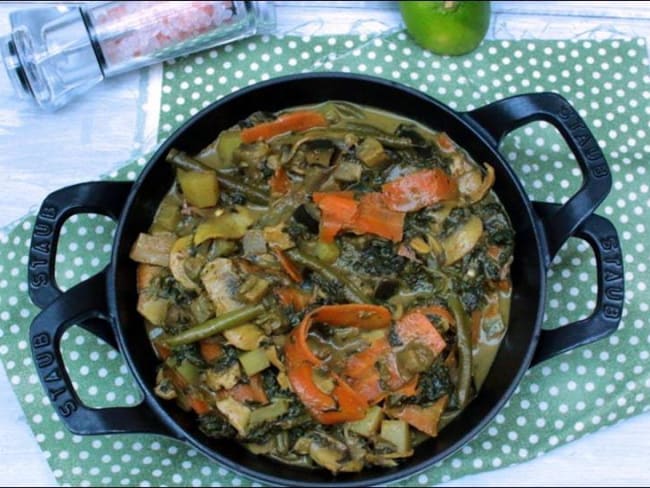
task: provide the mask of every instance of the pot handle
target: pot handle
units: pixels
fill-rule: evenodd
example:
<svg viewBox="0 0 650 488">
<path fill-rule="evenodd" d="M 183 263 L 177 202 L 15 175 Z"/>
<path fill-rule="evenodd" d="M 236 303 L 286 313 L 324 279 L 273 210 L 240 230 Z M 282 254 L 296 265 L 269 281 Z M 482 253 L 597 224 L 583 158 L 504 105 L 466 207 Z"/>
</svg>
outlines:
<svg viewBox="0 0 650 488">
<path fill-rule="evenodd" d="M 465 114 L 472 121 L 479 126 L 479 132 L 496 148 L 507 133 L 532 121 L 546 121 L 555 126 L 564 138 L 575 157 L 583 176 L 582 187 L 563 205 L 553 209 L 542 217 L 547 236 L 550 258 L 554 257 L 564 243 L 605 198 L 611 188 L 611 175 L 606 161 L 598 143 L 578 113 L 564 97 L 552 92 L 519 95 L 500 100 Z"/>
<path fill-rule="evenodd" d="M 531 365 L 544 361 L 556 355 L 601 339 L 616 331 L 621 320 L 624 303 L 624 274 L 622 253 L 616 229 L 610 221 L 593 213 L 574 231 L 573 236 L 583 239 L 592 247 L 595 255 L 598 285 L 596 306 L 591 315 L 585 319 L 554 329 L 542 331 Z M 546 219 L 556 215 L 558 204 L 534 202 L 535 210 Z"/>
<path fill-rule="evenodd" d="M 97 213 L 118 220 L 132 186 L 132 182 L 89 182 L 66 187 L 48 195 L 41 206 L 35 220 L 29 251 L 28 274 L 28 287 L 30 298 L 35 305 L 43 309 L 63 294 L 55 280 L 55 261 L 61 228 L 71 215 L 83 213 Z M 108 333 L 104 323 L 93 318 L 90 318 L 78 324 L 116 348 L 114 334 Z"/>
<path fill-rule="evenodd" d="M 35 366 L 42 385 L 61 420 L 72 433 L 83 435 L 118 433 L 155 433 L 175 437 L 156 417 L 148 405 L 144 402 L 132 407 L 91 408 L 83 404 L 76 392 L 66 369 L 60 347 L 60 340 L 66 329 L 72 325 L 92 319 L 102 323 L 105 330 L 112 331 L 106 303 L 106 271 L 97 274 L 62 294 L 36 316 L 30 327 L 30 345 Z"/>
</svg>

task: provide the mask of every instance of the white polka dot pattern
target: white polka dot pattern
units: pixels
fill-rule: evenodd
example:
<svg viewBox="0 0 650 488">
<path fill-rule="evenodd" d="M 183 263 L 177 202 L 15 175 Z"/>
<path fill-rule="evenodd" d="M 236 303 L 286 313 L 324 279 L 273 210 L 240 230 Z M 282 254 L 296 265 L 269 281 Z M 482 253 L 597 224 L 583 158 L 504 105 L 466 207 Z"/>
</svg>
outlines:
<svg viewBox="0 0 650 488">
<path fill-rule="evenodd" d="M 175 128 L 210 103 L 242 87 L 280 75 L 312 71 L 356 72 L 383 77 L 414 87 L 463 112 L 515 94 L 555 90 L 570 100 L 592 129 L 611 166 L 615 188 L 599 210 L 616 224 L 621 236 L 626 268 L 626 305 L 620 330 L 608 339 L 567 353 L 528 371 L 508 403 L 483 432 L 453 456 L 398 484 L 409 485 L 432 485 L 472 473 L 522 462 L 633 414 L 650 410 L 649 391 L 650 326 L 647 320 L 650 296 L 645 274 L 649 266 L 644 237 L 650 204 L 645 164 L 650 157 L 650 79 L 643 41 L 489 41 L 469 55 L 456 58 L 438 57 L 415 46 L 403 32 L 382 37 L 259 37 L 166 64 L 162 84 L 160 139 L 167 137 Z M 77 436 L 67 431 L 54 412 L 37 379 L 26 338 L 28 327 L 37 312 L 27 298 L 25 277 L 26 255 L 34 217 L 27 218 L 9 234 L 0 234 L 0 356 L 38 441 L 59 482 L 65 486 L 130 485 L 261 486 L 212 462 L 190 447 L 169 439 L 145 435 Z M 546 123 L 535 123 L 511 133 L 500 148 L 519 176 L 532 199 L 562 203 L 580 186 L 579 172 L 560 135 Z M 91 406 L 133 405 L 142 398 L 117 352 L 76 326 L 65 333 L 61 349 L 81 398 Z M 555 259 L 549 275 L 545 328 L 561 326 L 587 316 L 595 304 L 595 261 L 588 245 L 572 238 Z M 113 222 L 98 215 L 72 216 L 63 228 L 57 261 L 57 279 L 64 290 L 102 269 L 110 257 Z M 109 175 L 109 179 L 134 180 L 147 159 L 142 158 Z"/>
</svg>

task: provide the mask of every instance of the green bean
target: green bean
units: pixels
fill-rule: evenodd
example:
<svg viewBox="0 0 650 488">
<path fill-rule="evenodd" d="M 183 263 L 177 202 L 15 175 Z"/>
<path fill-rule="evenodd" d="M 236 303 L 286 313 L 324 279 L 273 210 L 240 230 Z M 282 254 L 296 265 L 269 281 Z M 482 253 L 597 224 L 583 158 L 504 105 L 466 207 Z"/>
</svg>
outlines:
<svg viewBox="0 0 650 488">
<path fill-rule="evenodd" d="M 369 298 L 343 275 L 318 259 L 303 252 L 296 247 L 287 251 L 287 255 L 296 263 L 305 266 L 323 277 L 329 281 L 340 284 L 343 289 L 343 294 L 348 301 L 355 303 L 373 303 Z"/>
<path fill-rule="evenodd" d="M 181 151 L 172 148 L 167 155 L 166 160 L 179 168 L 190 171 L 216 171 L 217 179 L 222 186 L 229 191 L 242 193 L 251 202 L 260 205 L 269 206 L 269 198 L 265 191 L 237 180 L 237 179 L 222 170 L 207 167 L 200 162 Z"/>
<path fill-rule="evenodd" d="M 269 208 L 260 218 L 257 225 L 259 227 L 275 226 L 286 221 L 291 217 L 298 207 L 304 203 L 308 196 L 319 188 L 329 177 L 336 167 L 332 167 L 325 170 L 308 172 L 300 186 L 288 194 L 274 201 Z"/>
<path fill-rule="evenodd" d="M 457 296 L 453 295 L 448 300 L 449 306 L 456 320 L 457 327 L 458 365 L 459 376 L 457 390 L 458 408 L 462 410 L 466 406 L 470 399 L 471 380 L 472 368 L 472 354 L 470 322 L 464 310 L 463 306 Z"/>
<path fill-rule="evenodd" d="M 265 304 L 260 304 L 244 306 L 226 313 L 195 326 L 176 335 L 165 339 L 166 345 L 173 348 L 182 345 L 193 343 L 216 334 L 246 323 L 260 315 L 266 311 Z"/>
</svg>

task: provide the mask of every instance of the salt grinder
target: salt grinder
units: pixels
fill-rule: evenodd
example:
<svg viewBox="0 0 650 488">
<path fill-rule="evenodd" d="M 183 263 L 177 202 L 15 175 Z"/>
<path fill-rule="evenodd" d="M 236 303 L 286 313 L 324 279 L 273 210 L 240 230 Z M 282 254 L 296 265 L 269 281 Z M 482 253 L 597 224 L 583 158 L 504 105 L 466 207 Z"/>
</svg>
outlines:
<svg viewBox="0 0 650 488">
<path fill-rule="evenodd" d="M 10 14 L 11 33 L 0 38 L 0 54 L 16 94 L 21 98 L 32 99 L 42 108 L 53 112 L 106 78 L 153 64 L 258 34 L 270 32 L 275 28 L 275 12 L 273 2 L 231 1 L 118 1 L 114 2 L 94 2 L 78 7 L 61 6 L 19 10 Z"/>
</svg>

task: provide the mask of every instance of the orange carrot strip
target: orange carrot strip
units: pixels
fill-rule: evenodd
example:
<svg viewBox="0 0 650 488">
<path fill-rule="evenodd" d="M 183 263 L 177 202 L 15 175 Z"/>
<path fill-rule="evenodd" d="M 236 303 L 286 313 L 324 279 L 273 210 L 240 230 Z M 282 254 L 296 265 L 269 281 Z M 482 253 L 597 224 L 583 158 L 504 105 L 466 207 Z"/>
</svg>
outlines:
<svg viewBox="0 0 650 488">
<path fill-rule="evenodd" d="M 280 134 L 295 131 L 301 131 L 316 127 L 323 127 L 328 125 L 327 120 L 320 112 L 307 111 L 298 111 L 282 114 L 275 120 L 258 124 L 252 127 L 243 129 L 241 133 L 241 140 L 245 143 L 251 143 L 260 140 L 266 140 Z"/>
<path fill-rule="evenodd" d="M 440 149 L 444 152 L 450 152 L 454 151 L 456 146 L 449 136 L 446 133 L 442 132 L 435 135 L 435 139 Z"/>
<path fill-rule="evenodd" d="M 410 396 L 415 396 L 419 390 L 417 388 L 419 379 L 418 375 L 416 375 L 401 387 L 394 391 L 394 393 L 409 397 Z"/>
<path fill-rule="evenodd" d="M 369 404 L 376 404 L 382 401 L 388 394 L 382 386 L 380 374 L 377 370 L 373 368 L 367 372 L 367 374 L 360 378 L 352 378 L 349 383 L 352 388 Z"/>
<path fill-rule="evenodd" d="M 400 339 L 404 344 L 415 341 L 417 341 L 427 346 L 437 355 L 446 347 L 446 342 L 431 322 L 427 319 L 425 315 L 420 312 L 415 311 L 407 314 L 400 319 L 396 324 L 396 332 Z"/>
<path fill-rule="evenodd" d="M 316 417 L 320 413 L 324 411 L 337 409 L 336 400 L 330 395 L 322 391 L 316 384 L 313 379 L 314 366 L 306 362 L 303 362 L 293 366 L 287 370 L 287 375 L 293 389 L 302 402 L 312 415 Z"/>
<path fill-rule="evenodd" d="M 197 396 L 190 396 L 189 401 L 191 407 L 195 412 L 196 414 L 200 415 L 204 415 L 210 412 L 211 408 L 208 403 L 201 398 Z"/>
<path fill-rule="evenodd" d="M 201 355 L 206 362 L 210 363 L 214 361 L 221 356 L 223 351 L 221 345 L 212 338 L 208 338 L 200 341 L 199 343 L 200 351 Z"/>
<path fill-rule="evenodd" d="M 310 349 L 307 342 L 308 333 L 313 321 L 312 318 L 312 313 L 305 315 L 298 327 L 295 328 L 289 336 L 285 346 L 285 354 L 290 367 L 290 362 L 307 362 L 314 365 L 320 365 L 321 361 Z"/>
<path fill-rule="evenodd" d="M 382 187 L 385 204 L 392 210 L 406 212 L 415 211 L 431 205 L 440 201 L 453 199 L 458 196 L 458 184 L 442 170 L 438 168 L 427 170 L 421 170 L 385 184 Z"/>
<path fill-rule="evenodd" d="M 322 241 L 328 243 L 332 242 L 337 233 L 343 229 L 349 227 L 357 212 L 358 204 L 354 199 L 352 192 L 342 192 L 320 193 L 317 192 L 312 195 L 313 200 L 319 207 L 321 211 L 321 219 L 320 223 L 319 236 Z"/>
<path fill-rule="evenodd" d="M 161 360 L 166 360 L 171 354 L 171 349 L 165 345 L 160 343 L 156 341 L 153 342 L 153 347 L 154 347 L 158 355 Z"/>
<path fill-rule="evenodd" d="M 292 286 L 287 286 L 285 287 L 278 287 L 273 291 L 283 305 L 293 307 L 294 311 L 302 311 L 309 303 L 312 297 L 307 293 Z"/>
<path fill-rule="evenodd" d="M 383 388 L 379 372 L 375 366 L 378 360 L 384 356 L 390 353 L 391 348 L 386 338 L 382 338 L 376 340 L 367 348 L 349 357 L 343 374 L 350 379 L 350 384 L 353 389 L 370 404 L 375 404 L 382 400 L 387 394 L 386 390 Z"/>
<path fill-rule="evenodd" d="M 264 391 L 261 377 L 258 373 L 249 378 L 249 384 L 239 383 L 232 388 L 226 391 L 226 396 L 229 396 L 242 403 L 245 402 L 257 402 L 263 404 L 267 404 L 269 401 L 265 391 Z"/>
<path fill-rule="evenodd" d="M 414 405 L 408 405 L 398 410 L 389 410 L 387 413 L 391 416 L 405 421 L 413 427 L 433 437 L 437 436 L 438 432 L 438 426 L 440 418 L 446 407 L 449 398 L 445 395 L 429 406 L 425 407 Z"/>
<path fill-rule="evenodd" d="M 369 233 L 377 235 L 396 242 L 400 242 L 403 236 L 405 213 L 389 209 L 385 203 L 382 194 L 373 192 L 364 194 L 359 203 L 358 211 L 350 228 L 353 232 L 360 234 Z"/>
<path fill-rule="evenodd" d="M 273 251 L 281 265 L 286 274 L 294 281 L 298 283 L 302 282 L 302 276 L 301 271 L 297 267 L 279 248 L 275 248 Z"/>
<path fill-rule="evenodd" d="M 328 305 L 320 307 L 313 312 L 313 319 L 316 321 L 326 323 L 331 326 L 356 327 L 363 329 L 376 329 L 385 328 L 389 326 L 391 322 L 391 313 L 386 307 L 368 304 L 341 304 L 339 305 Z"/>
<path fill-rule="evenodd" d="M 365 417 L 368 406 L 367 402 L 362 397 L 337 375 L 333 374 L 334 380 L 336 385 L 332 393 L 336 401 L 338 409 L 334 411 L 321 411 L 314 417 L 321 423 L 327 425 L 359 420 Z"/>
<path fill-rule="evenodd" d="M 354 200 L 354 192 L 350 191 L 333 191 L 331 192 L 314 192 L 312 195 L 312 199 L 318 206 L 324 200 L 334 197 L 337 197 Z"/>
<path fill-rule="evenodd" d="M 332 424 L 360 419 L 364 417 L 367 407 L 367 402 L 348 385 L 344 380 L 333 373 L 329 373 L 336 384 L 331 395 L 321 390 L 316 384 L 313 377 L 314 367 L 322 363 L 310 350 L 307 343 L 307 337 L 310 327 L 313 322 L 313 312 L 304 317 L 300 325 L 293 330 L 286 341 L 284 348 L 285 357 L 287 362 L 287 376 L 294 391 L 310 413 L 315 419 L 324 424 Z"/>
<path fill-rule="evenodd" d="M 274 173 L 269 180 L 270 189 L 273 196 L 280 196 L 286 194 L 291 188 L 291 182 L 284 167 L 279 167 Z"/>
<path fill-rule="evenodd" d="M 448 324 L 453 325 L 455 324 L 455 319 L 449 310 L 442 306 L 438 305 L 432 305 L 420 308 L 414 310 L 426 315 L 431 315 L 436 316 L 446 321 Z"/>
<path fill-rule="evenodd" d="M 372 370 L 379 359 L 390 352 L 391 348 L 386 338 L 381 338 L 372 342 L 372 344 L 367 348 L 350 356 L 346 364 L 346 367 L 344 373 L 346 377 L 361 379 Z"/>
</svg>

